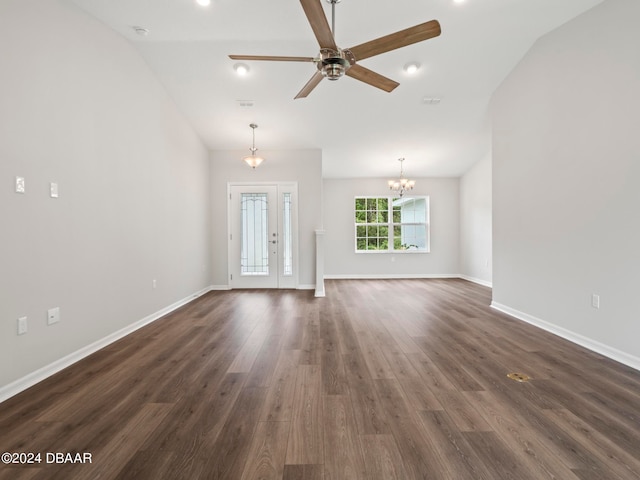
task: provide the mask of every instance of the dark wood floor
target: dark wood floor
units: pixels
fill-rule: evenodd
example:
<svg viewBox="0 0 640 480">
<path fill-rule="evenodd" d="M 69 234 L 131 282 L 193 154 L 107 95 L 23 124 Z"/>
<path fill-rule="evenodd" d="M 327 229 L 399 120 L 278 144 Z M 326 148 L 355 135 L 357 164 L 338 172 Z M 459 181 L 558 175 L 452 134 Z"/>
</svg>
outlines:
<svg viewBox="0 0 640 480">
<path fill-rule="evenodd" d="M 0 479 L 289 479 L 473 479 L 558 479 L 607 480 L 640 479 L 640 373 L 488 308 L 491 290 L 460 280 L 327 281 L 327 298 L 315 299 L 309 291 L 246 291 L 212 292 L 0 405 L 0 452 L 41 452 L 42 463 L 29 466 L 0 466 Z M 91 453 L 92 464 L 46 464 L 47 453 Z M 521 384 L 506 377 L 511 371 L 529 374 L 531 381 Z"/>
</svg>

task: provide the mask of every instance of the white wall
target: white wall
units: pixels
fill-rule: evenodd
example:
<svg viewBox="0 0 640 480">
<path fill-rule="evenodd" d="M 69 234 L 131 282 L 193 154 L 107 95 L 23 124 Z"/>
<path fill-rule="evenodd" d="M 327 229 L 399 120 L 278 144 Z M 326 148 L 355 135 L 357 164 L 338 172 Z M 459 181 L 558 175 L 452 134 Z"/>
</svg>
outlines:
<svg viewBox="0 0 640 480">
<path fill-rule="evenodd" d="M 0 388 L 81 349 L 210 285 L 210 249 L 209 166 L 206 150 L 136 51 L 121 37 L 73 7 L 56 0 L 3 0 L 0 4 L 0 57 L 3 63 L 0 78 L 0 270 Z M 61 308 L 61 322 L 47 327 L 46 310 L 56 306 Z M 14 176 L 26 177 L 26 194 L 14 194 Z M 17 336 L 17 317 L 28 316 L 28 334 Z M 59 199 L 48 197 L 49 182 L 59 183 Z M 157 288 L 152 290 L 152 279 L 157 279 Z"/>
<path fill-rule="evenodd" d="M 493 110 L 494 302 L 602 352 L 640 368 L 640 306 L 638 302 L 640 262 L 640 137 L 638 130 L 640 123 L 640 30 L 636 22 L 640 16 L 640 3 L 636 0 L 608 0 L 539 40 L 497 91 L 493 100 Z M 600 295 L 601 309 L 591 308 L 591 297 L 594 293 Z"/>
<path fill-rule="evenodd" d="M 464 278 L 489 286 L 492 284 L 492 192 L 491 183 L 492 169 L 491 154 L 489 153 L 460 178 L 460 261 L 461 273 Z"/>
<path fill-rule="evenodd" d="M 298 273 L 298 281 L 300 288 L 313 288 L 315 284 L 315 229 L 322 229 L 322 158 L 320 150 L 259 151 L 265 162 L 253 171 L 241 159 L 249 154 L 247 149 L 237 151 L 211 151 L 211 176 L 212 194 L 211 199 L 213 224 L 212 241 L 212 251 L 213 285 L 217 288 L 225 288 L 228 284 L 228 218 L 227 186 L 229 182 L 285 182 L 294 181 L 298 182 L 299 266 Z"/>
<path fill-rule="evenodd" d="M 417 195 L 428 195 L 430 199 L 430 223 L 431 253 L 355 253 L 354 226 L 354 197 L 359 196 L 388 195 L 387 179 L 376 178 L 372 179 L 323 179 L 324 199 L 325 255 L 325 277 L 413 277 L 459 275 L 459 178 L 416 178 L 416 188 L 410 193 Z"/>
</svg>

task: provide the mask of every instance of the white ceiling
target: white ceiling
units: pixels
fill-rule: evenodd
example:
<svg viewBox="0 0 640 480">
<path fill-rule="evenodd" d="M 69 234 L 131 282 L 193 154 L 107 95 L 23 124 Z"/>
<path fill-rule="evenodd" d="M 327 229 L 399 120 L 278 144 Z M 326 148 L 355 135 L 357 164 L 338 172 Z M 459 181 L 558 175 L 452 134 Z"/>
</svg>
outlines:
<svg viewBox="0 0 640 480">
<path fill-rule="evenodd" d="M 492 93 L 539 37 L 598 4 L 603 0 L 466 0 L 463 4 L 448 0 L 344 0 L 336 6 L 336 43 L 344 49 L 435 18 L 441 23 L 442 36 L 361 61 L 361 65 L 399 82 L 400 86 L 389 94 L 346 76 L 335 82 L 325 80 L 305 99 L 292 99 L 316 70 L 312 63 L 272 62 L 247 62 L 251 69 L 247 77 L 236 76 L 229 54 L 316 56 L 319 48 L 298 0 L 212 0 L 210 7 L 203 8 L 191 0 L 70 0 L 128 39 L 145 59 L 210 150 L 242 150 L 251 147 L 251 122 L 257 123 L 256 144 L 260 151 L 298 149 L 322 149 L 324 177 L 379 177 L 398 175 L 398 157 L 405 157 L 405 173 L 411 177 L 461 175 L 490 150 L 490 130 L 487 108 Z M 422 64 L 417 74 L 409 76 L 402 67 L 411 60 Z M 131 26 L 142 26 L 150 31 L 147 37 L 136 36 Z M 440 105 L 425 105 L 424 97 L 441 97 Z M 237 100 L 252 100 L 254 107 L 240 107 Z M 329 20 L 332 6 L 321 0 Z"/>
</svg>

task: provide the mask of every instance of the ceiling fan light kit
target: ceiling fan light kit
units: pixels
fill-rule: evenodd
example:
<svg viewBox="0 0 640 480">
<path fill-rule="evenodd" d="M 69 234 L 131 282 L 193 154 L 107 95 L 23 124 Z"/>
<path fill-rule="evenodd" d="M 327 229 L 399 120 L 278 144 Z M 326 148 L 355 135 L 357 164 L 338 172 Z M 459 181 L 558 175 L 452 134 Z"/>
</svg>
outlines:
<svg viewBox="0 0 640 480">
<path fill-rule="evenodd" d="M 345 52 L 341 51 L 335 51 L 328 49 L 322 49 L 320 53 L 321 55 L 321 60 L 317 62 L 317 67 L 321 74 L 329 80 L 333 81 L 337 80 L 344 75 L 351 65 L 350 61 L 345 58 Z"/>
<path fill-rule="evenodd" d="M 332 6 L 332 23 L 330 28 L 320 0 L 299 0 L 320 47 L 319 54 L 315 57 L 266 56 L 246 55 L 228 55 L 231 59 L 240 60 L 312 62 L 316 64 L 317 71 L 297 95 L 295 99 L 307 97 L 324 78 L 334 81 L 346 75 L 387 92 L 392 91 L 400 84 L 356 63 L 361 60 L 433 38 L 441 34 L 440 23 L 436 20 L 432 20 L 347 49 L 340 49 L 335 42 L 335 6 L 341 0 L 326 0 Z M 416 71 L 420 65 L 414 62 Z"/>
</svg>

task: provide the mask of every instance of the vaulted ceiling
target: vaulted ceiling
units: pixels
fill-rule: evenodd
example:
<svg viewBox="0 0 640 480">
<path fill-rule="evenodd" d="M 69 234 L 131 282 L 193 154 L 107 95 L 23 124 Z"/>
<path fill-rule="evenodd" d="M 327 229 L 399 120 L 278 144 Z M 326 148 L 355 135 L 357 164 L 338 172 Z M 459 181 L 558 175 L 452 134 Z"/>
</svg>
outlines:
<svg viewBox="0 0 640 480">
<path fill-rule="evenodd" d="M 343 0 L 336 5 L 335 35 L 338 46 L 346 48 L 437 18 L 442 28 L 441 36 L 367 59 L 358 63 L 400 83 L 390 94 L 346 76 L 334 82 L 325 79 L 306 99 L 293 99 L 316 70 L 313 63 L 244 61 L 251 69 L 245 77 L 237 76 L 230 54 L 317 56 L 319 48 L 299 0 L 212 0 L 208 7 L 199 6 L 195 0 L 70 0 L 127 39 L 137 49 L 210 150 L 247 150 L 251 145 L 250 123 L 257 123 L 256 146 L 261 150 L 322 149 L 324 177 L 373 177 L 398 175 L 398 158 L 405 157 L 405 173 L 411 176 L 459 176 L 490 151 L 491 135 L 488 108 L 492 93 L 539 37 L 603 1 L 599 0 L 384 0 Z M 418 72 L 411 76 L 402 69 L 409 62 L 420 63 Z M 325 0 L 319 0 L 331 24 L 331 5 Z M 149 30 L 145 37 L 134 32 L 134 25 Z"/>
</svg>

